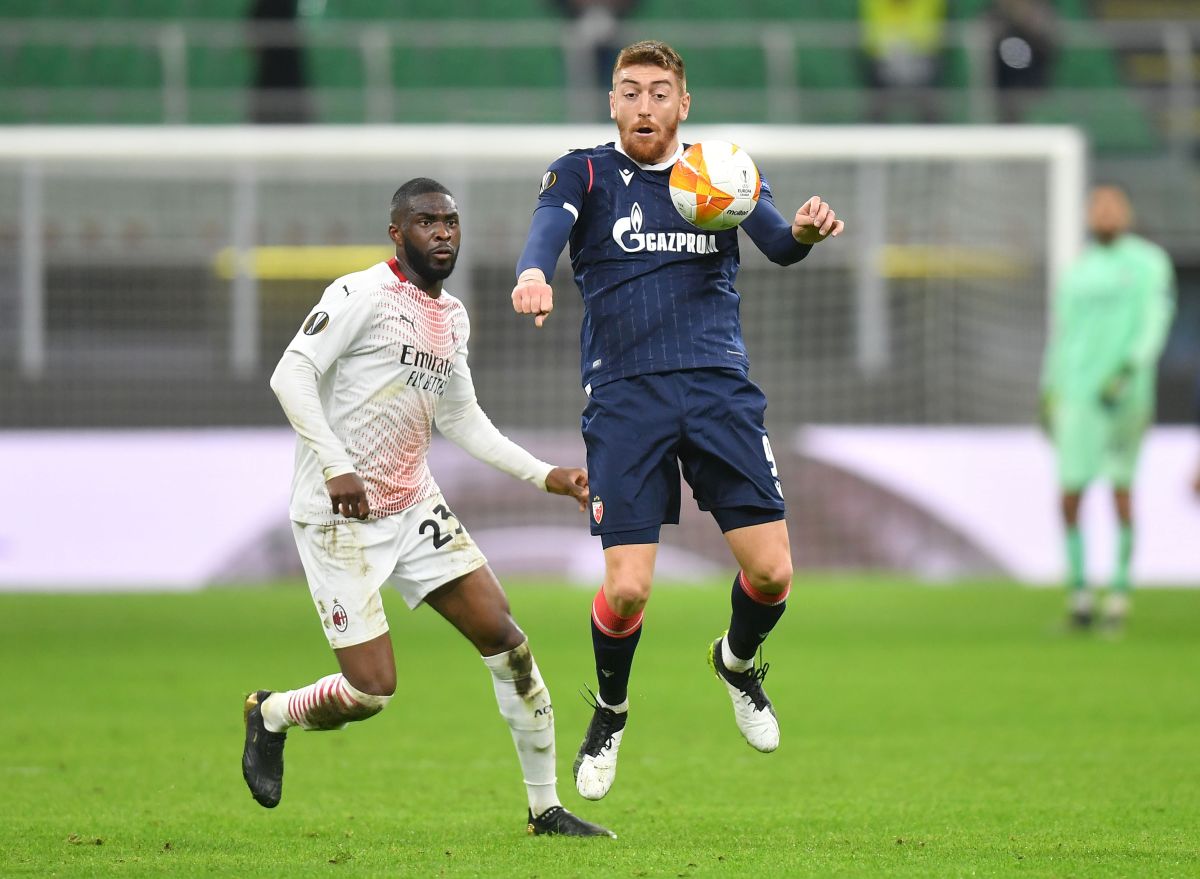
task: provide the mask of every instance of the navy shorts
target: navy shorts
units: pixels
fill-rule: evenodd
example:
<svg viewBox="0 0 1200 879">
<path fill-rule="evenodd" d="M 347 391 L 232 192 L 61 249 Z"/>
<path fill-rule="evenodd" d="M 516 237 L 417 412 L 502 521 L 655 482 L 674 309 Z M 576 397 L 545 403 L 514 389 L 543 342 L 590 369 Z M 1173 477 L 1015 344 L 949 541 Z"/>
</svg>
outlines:
<svg viewBox="0 0 1200 879">
<path fill-rule="evenodd" d="M 586 446 L 591 496 L 591 532 L 603 537 L 604 546 L 657 542 L 661 524 L 678 524 L 681 498 L 680 471 L 692 489 L 700 510 L 711 511 L 723 531 L 784 518 L 785 507 L 777 469 L 764 425 L 766 396 L 749 378 L 734 369 L 705 368 L 635 376 L 616 380 L 594 387 L 582 416 L 582 431 Z"/>
</svg>

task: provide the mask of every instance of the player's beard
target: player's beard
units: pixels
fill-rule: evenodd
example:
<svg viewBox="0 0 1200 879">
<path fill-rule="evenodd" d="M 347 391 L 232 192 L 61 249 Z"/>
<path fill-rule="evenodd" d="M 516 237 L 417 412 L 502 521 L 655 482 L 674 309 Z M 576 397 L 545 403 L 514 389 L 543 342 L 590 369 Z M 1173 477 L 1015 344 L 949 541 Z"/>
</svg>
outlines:
<svg viewBox="0 0 1200 879">
<path fill-rule="evenodd" d="M 456 249 L 448 264 L 441 266 L 434 266 L 427 255 L 405 239 L 404 244 L 405 255 L 409 266 L 423 279 L 430 282 L 435 282 L 443 280 L 451 274 L 456 263 L 458 253 Z"/>
<path fill-rule="evenodd" d="M 655 136 L 649 140 L 637 139 L 634 133 L 642 123 L 636 122 L 631 125 L 620 130 L 621 145 L 626 154 L 636 161 L 642 164 L 655 164 L 668 158 L 665 154 L 675 139 L 678 128 L 677 123 L 667 127 L 659 126 Z"/>
</svg>

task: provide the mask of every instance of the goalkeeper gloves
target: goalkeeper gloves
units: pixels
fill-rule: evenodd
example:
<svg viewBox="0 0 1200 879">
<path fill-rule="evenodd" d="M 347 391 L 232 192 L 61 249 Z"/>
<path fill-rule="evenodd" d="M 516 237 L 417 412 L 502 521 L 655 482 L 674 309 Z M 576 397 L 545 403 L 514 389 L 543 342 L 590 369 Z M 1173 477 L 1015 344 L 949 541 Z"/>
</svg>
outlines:
<svg viewBox="0 0 1200 879">
<path fill-rule="evenodd" d="M 1101 391 L 1100 398 L 1101 405 L 1107 409 L 1115 408 L 1123 396 L 1128 385 L 1133 369 L 1129 364 L 1125 364 L 1106 382 Z"/>
<path fill-rule="evenodd" d="M 1039 407 L 1039 423 L 1042 430 L 1047 436 L 1053 436 L 1053 422 L 1055 406 L 1055 396 L 1051 391 L 1046 391 L 1041 395 Z"/>
</svg>

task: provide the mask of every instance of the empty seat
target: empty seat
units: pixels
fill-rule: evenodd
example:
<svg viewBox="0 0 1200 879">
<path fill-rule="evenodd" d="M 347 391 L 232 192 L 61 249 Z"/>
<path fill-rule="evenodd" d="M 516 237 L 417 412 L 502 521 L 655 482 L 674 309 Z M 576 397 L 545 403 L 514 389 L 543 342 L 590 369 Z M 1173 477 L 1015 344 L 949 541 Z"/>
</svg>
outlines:
<svg viewBox="0 0 1200 879">
<path fill-rule="evenodd" d="M 420 46 L 396 48 L 393 53 L 393 84 L 409 88 L 423 87 L 440 88 L 457 87 L 495 88 L 516 87 L 548 87 L 562 83 L 565 75 L 562 54 L 558 47 L 456 47 L 436 48 Z"/>
<path fill-rule="evenodd" d="M 234 87 L 242 87 L 250 84 L 252 75 L 251 53 L 243 47 L 218 47 L 202 45 L 189 45 L 187 53 L 187 75 L 188 85 L 193 88 Z"/>
</svg>

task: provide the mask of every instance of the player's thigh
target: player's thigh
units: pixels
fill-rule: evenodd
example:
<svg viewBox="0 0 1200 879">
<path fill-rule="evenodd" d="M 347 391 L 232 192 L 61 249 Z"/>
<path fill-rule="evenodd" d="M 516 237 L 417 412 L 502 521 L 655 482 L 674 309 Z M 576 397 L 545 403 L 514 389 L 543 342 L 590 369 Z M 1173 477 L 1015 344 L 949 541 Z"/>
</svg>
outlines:
<svg viewBox="0 0 1200 879">
<path fill-rule="evenodd" d="M 753 588 L 769 593 L 783 592 L 790 585 L 793 571 L 791 557 L 790 540 L 786 522 L 780 519 L 727 530 L 724 535 L 736 560 Z"/>
<path fill-rule="evenodd" d="M 782 518 L 785 506 L 774 455 L 764 424 L 766 398 L 760 389 L 744 375 L 732 370 L 705 369 L 688 371 L 687 412 L 683 439 L 679 453 L 685 476 L 701 509 L 713 511 L 724 531 Z M 766 520 L 723 514 L 727 510 L 759 511 L 767 516 Z"/>
<path fill-rule="evenodd" d="M 388 625 L 380 595 L 380 588 L 394 569 L 398 552 L 393 525 L 386 519 L 364 521 L 346 521 L 330 524 L 292 523 L 293 532 L 310 591 L 328 641 L 335 650 L 368 642 L 388 632 Z"/>
<path fill-rule="evenodd" d="M 514 649 L 526 639 L 512 618 L 508 599 L 492 570 L 486 564 L 437 588 L 426 596 L 425 602 L 450 623 L 486 657 Z"/>
<path fill-rule="evenodd" d="M 396 674 L 395 661 L 390 634 L 385 633 L 373 639 L 347 647 L 338 648 L 334 651 L 339 664 L 339 669 L 352 686 L 365 693 L 380 695 L 393 695 L 396 687 Z"/>
<path fill-rule="evenodd" d="M 580 422 L 586 447 L 591 499 L 591 532 L 595 535 L 646 531 L 637 536 L 637 542 L 656 542 L 658 525 L 678 522 L 680 493 L 677 457 L 682 402 L 675 374 L 667 373 L 619 379 L 593 388 Z"/>
<path fill-rule="evenodd" d="M 1153 414 L 1151 406 L 1146 405 L 1125 407 L 1114 412 L 1109 419 L 1103 469 L 1103 475 L 1117 488 L 1127 488 L 1132 485 L 1140 458 L 1144 436 Z"/>
<path fill-rule="evenodd" d="M 1067 492 L 1076 492 L 1081 490 L 1099 475 L 1103 464 L 1109 426 L 1108 421 L 1101 407 L 1089 402 L 1066 402 L 1060 403 L 1055 419 L 1054 442 L 1060 486 Z"/>
<path fill-rule="evenodd" d="M 397 561 L 390 580 L 410 608 L 418 607 L 432 591 L 487 565 L 486 559 L 465 528 L 452 511 L 440 492 L 389 518 L 396 520 L 398 548 Z"/>
</svg>

